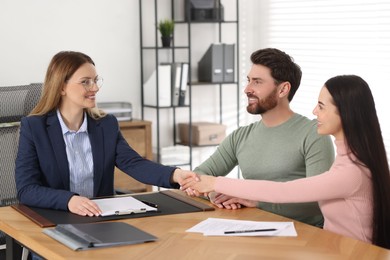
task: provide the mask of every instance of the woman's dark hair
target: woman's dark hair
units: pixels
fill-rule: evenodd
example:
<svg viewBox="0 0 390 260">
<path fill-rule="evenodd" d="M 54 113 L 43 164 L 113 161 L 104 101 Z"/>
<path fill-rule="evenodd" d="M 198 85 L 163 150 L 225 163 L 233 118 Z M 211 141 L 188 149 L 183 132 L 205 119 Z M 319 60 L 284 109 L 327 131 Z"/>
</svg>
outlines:
<svg viewBox="0 0 390 260">
<path fill-rule="evenodd" d="M 362 164 L 370 170 L 371 174 L 373 193 L 373 233 L 372 239 L 373 244 L 390 249 L 390 176 L 389 167 L 382 135 L 373 97 L 370 89 L 367 83 L 360 77 L 353 75 L 344 75 L 331 78 L 324 84 L 331 95 L 337 108 L 338 108 L 347 145 L 359 161 L 358 163 Z"/>
<path fill-rule="evenodd" d="M 302 72 L 299 66 L 294 62 L 293 58 L 286 53 L 278 49 L 272 48 L 264 48 L 256 51 L 252 53 L 250 58 L 252 63 L 258 65 L 262 65 L 269 68 L 271 71 L 271 75 L 275 81 L 275 84 L 279 84 L 286 81 L 290 83 L 291 87 L 288 97 L 288 100 L 291 101 L 299 87 L 302 75 Z"/>
</svg>

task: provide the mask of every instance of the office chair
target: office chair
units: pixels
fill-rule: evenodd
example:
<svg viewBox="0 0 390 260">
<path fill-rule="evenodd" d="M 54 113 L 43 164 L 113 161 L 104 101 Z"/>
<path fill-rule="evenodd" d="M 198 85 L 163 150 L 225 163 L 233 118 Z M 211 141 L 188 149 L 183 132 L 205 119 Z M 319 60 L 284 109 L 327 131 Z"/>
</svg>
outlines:
<svg viewBox="0 0 390 260">
<path fill-rule="evenodd" d="M 15 173 L 15 162 L 17 154 L 19 137 L 19 126 L 21 118 L 29 114 L 38 102 L 41 94 L 42 84 L 40 83 L 33 83 L 35 84 L 16 86 L 0 87 L 0 161 L 0 207 L 7 206 L 18 203 L 16 187 L 14 175 Z M 4 233 L 0 231 L 0 250 L 5 249 L 6 237 Z M 23 254 L 28 253 L 23 247 Z"/>
</svg>

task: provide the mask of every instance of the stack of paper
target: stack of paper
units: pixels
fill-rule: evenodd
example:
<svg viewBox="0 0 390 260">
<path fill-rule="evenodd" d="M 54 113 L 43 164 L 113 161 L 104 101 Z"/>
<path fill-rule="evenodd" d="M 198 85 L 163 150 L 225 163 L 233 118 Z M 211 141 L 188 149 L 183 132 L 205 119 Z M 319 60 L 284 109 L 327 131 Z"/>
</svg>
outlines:
<svg viewBox="0 0 390 260">
<path fill-rule="evenodd" d="M 160 148 L 159 158 L 159 162 L 162 164 L 167 165 L 177 165 L 188 164 L 190 160 L 189 146 L 177 145 L 175 146 L 171 146 Z"/>
<path fill-rule="evenodd" d="M 213 218 L 209 218 L 203 221 L 191 228 L 186 231 L 189 232 L 194 232 L 203 233 L 204 236 L 297 236 L 297 234 L 293 222 L 268 222 L 252 221 L 236 220 Z"/>
</svg>

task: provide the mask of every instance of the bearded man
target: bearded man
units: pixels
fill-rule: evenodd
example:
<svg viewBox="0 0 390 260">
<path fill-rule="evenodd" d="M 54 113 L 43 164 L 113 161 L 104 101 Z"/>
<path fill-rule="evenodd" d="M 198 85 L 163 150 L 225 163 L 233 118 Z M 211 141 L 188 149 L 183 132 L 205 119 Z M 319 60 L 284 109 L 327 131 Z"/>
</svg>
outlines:
<svg viewBox="0 0 390 260">
<path fill-rule="evenodd" d="M 226 137 L 211 156 L 194 170 L 196 173 L 217 176 L 226 176 L 234 167 L 239 166 L 243 178 L 250 179 L 269 180 L 283 182 L 313 176 L 327 171 L 332 164 L 335 156 L 332 142 L 329 136 L 321 136 L 317 134 L 317 125 L 316 120 L 311 120 L 293 111 L 290 107 L 290 103 L 300 84 L 302 73 L 300 68 L 289 55 L 280 50 L 272 48 L 256 50 L 251 56 L 252 66 L 247 78 L 247 85 L 245 90 L 248 100 L 247 111 L 251 114 L 261 115 L 259 121 L 246 126 L 240 127 Z M 215 193 L 209 195 L 211 202 L 221 208 L 232 209 L 238 209 L 243 206 L 250 207 L 257 207 L 267 211 L 319 227 L 323 226 L 323 218 L 317 202 L 310 203 L 279 204 L 245 200 Z"/>
</svg>

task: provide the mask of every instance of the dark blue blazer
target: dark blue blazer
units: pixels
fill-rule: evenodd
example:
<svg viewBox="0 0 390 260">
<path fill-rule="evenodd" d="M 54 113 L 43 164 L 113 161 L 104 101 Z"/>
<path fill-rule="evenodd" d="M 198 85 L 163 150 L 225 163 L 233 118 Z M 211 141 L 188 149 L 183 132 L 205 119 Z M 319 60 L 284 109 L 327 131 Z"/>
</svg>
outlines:
<svg viewBox="0 0 390 260">
<path fill-rule="evenodd" d="M 67 205 L 69 200 L 76 193 L 70 192 L 69 168 L 64 140 L 61 128 L 56 112 L 52 112 L 43 116 L 29 116 L 21 119 L 19 147 L 16 163 L 15 177 L 19 201 L 27 205 L 46 208 L 68 210 Z M 170 179 L 175 168 L 161 165 L 143 158 L 129 146 L 120 132 L 117 120 L 114 116 L 109 115 L 99 120 L 94 120 L 88 116 L 88 132 L 91 144 L 94 167 L 94 197 L 114 195 L 114 165 L 135 179 L 144 183 L 169 188 L 178 188 L 177 184 L 171 184 Z"/>
</svg>

